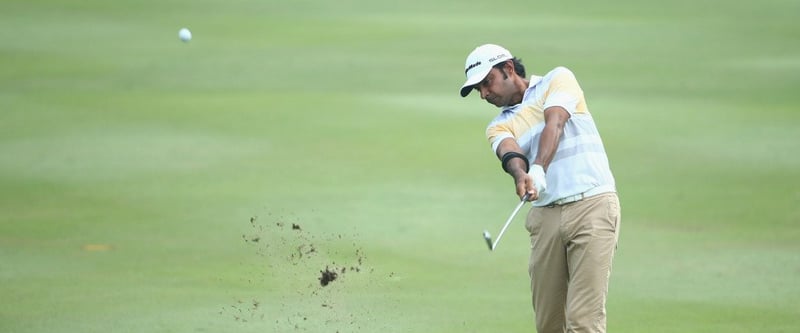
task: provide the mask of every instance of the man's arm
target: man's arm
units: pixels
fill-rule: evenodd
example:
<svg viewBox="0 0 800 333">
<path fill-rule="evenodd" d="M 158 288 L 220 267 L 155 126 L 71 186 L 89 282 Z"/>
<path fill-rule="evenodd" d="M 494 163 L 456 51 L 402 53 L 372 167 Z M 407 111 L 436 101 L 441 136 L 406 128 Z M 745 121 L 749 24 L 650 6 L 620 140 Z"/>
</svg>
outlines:
<svg viewBox="0 0 800 333">
<path fill-rule="evenodd" d="M 563 133 L 564 126 L 566 122 L 570 117 L 569 111 L 559 106 L 553 106 L 544 110 L 545 122 L 545 126 L 541 134 L 538 147 L 538 152 L 532 164 L 541 166 L 546 171 L 554 156 L 558 146 L 560 138 Z"/>
<path fill-rule="evenodd" d="M 570 116 L 566 109 L 558 106 L 548 107 L 544 112 L 545 118 L 545 126 L 540 137 L 537 155 L 530 166 L 526 160 L 519 158 L 513 158 L 508 160 L 503 168 L 513 177 L 516 187 L 516 193 L 522 199 L 527 193 L 529 202 L 537 200 L 539 196 L 538 189 L 542 189 L 545 183 L 544 176 L 544 172 L 547 168 L 552 160 L 557 150 L 560 138 L 563 133 L 563 129 L 566 122 Z M 496 153 L 501 162 L 506 154 L 511 153 L 525 154 L 517 143 L 515 139 L 511 138 L 507 138 L 502 140 L 498 146 Z"/>
<path fill-rule="evenodd" d="M 537 153 L 528 173 L 528 181 L 534 189 L 533 191 L 532 200 L 538 200 L 539 194 L 547 189 L 547 185 L 545 172 L 552 160 L 557 150 L 560 138 L 563 133 L 565 123 L 569 119 L 570 114 L 567 110 L 560 106 L 551 106 L 544 110 L 545 125 L 540 135 Z M 519 182 L 518 184 L 518 192 L 519 190 Z"/>
<path fill-rule="evenodd" d="M 513 152 L 525 155 L 521 148 L 517 143 L 515 139 L 510 137 L 502 140 L 498 146 L 496 153 L 498 159 L 502 160 L 503 156 L 509 152 Z M 507 168 L 509 173 L 513 175 L 512 171 L 520 171 L 524 173 L 527 173 L 526 165 L 524 160 L 520 159 L 513 159 L 508 162 Z"/>
<path fill-rule="evenodd" d="M 516 193 L 522 199 L 527 193 L 529 196 L 528 200 L 531 201 L 538 199 L 538 194 L 534 193 L 534 188 L 531 179 L 528 175 L 529 163 L 527 159 L 517 158 L 511 158 L 504 165 L 504 170 L 512 176 L 516 185 Z M 515 153 L 526 156 L 514 138 L 505 138 L 500 143 L 496 151 L 497 157 L 502 161 L 506 154 Z"/>
</svg>

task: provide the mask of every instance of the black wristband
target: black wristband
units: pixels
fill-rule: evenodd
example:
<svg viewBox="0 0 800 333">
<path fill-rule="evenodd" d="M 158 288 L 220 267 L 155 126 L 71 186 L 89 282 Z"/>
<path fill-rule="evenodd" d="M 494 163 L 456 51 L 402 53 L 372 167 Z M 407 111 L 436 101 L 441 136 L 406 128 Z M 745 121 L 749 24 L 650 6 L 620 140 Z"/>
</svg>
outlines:
<svg viewBox="0 0 800 333">
<path fill-rule="evenodd" d="M 501 164 L 504 171 L 508 173 L 511 173 L 508 169 L 508 162 L 513 159 L 518 158 L 522 159 L 525 163 L 525 167 L 524 171 L 527 173 L 530 167 L 528 158 L 523 154 L 515 152 L 507 152 L 502 156 L 502 160 Z"/>
</svg>

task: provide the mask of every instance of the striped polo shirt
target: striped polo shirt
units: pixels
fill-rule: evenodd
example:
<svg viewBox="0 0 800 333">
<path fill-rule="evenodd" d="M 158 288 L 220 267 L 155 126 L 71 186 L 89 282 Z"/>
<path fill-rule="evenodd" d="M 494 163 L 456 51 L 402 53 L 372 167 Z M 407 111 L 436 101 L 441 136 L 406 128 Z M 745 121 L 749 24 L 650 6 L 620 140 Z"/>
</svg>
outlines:
<svg viewBox="0 0 800 333">
<path fill-rule="evenodd" d="M 545 206 L 557 200 L 587 192 L 594 194 L 616 191 L 615 183 L 601 138 L 586 104 L 583 93 L 573 73 L 567 68 L 557 67 L 542 77 L 533 76 L 520 104 L 502 108 L 501 113 L 487 126 L 486 135 L 495 153 L 501 141 L 507 138 L 514 138 L 532 163 L 537 155 L 540 137 L 545 124 L 544 117 L 544 110 L 553 106 L 560 106 L 569 112 L 570 116 L 566 123 L 555 154 L 546 172 L 547 189 L 539 194 L 539 199 L 533 202 L 533 206 Z"/>
</svg>

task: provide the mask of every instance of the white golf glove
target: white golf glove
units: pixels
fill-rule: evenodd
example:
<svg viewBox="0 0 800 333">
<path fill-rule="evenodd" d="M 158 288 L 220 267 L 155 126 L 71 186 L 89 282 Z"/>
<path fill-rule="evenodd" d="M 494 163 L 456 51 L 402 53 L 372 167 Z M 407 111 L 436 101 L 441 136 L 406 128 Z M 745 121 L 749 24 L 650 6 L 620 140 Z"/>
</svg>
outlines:
<svg viewBox="0 0 800 333">
<path fill-rule="evenodd" d="M 534 163 L 531 167 L 528 173 L 531 177 L 537 192 L 537 196 L 541 197 L 542 193 L 546 190 L 547 186 L 545 177 L 545 173 L 542 166 Z"/>
</svg>

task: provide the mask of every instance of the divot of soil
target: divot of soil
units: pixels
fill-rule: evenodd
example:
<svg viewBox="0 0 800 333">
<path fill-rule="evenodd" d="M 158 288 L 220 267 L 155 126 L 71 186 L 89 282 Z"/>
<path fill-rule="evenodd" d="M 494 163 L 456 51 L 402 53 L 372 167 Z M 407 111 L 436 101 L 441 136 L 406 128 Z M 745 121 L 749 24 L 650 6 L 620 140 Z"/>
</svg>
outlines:
<svg viewBox="0 0 800 333">
<path fill-rule="evenodd" d="M 327 286 L 329 283 L 337 279 L 338 275 L 336 271 L 332 271 L 326 266 L 325 270 L 321 270 L 321 277 L 319 278 L 320 282 L 323 287 Z"/>
<path fill-rule="evenodd" d="M 322 318 L 316 318 L 305 313 L 293 311 L 288 299 L 294 299 L 294 295 L 277 301 L 280 305 L 277 313 L 270 313 L 259 298 L 254 298 L 250 301 L 238 299 L 235 304 L 222 308 L 220 315 L 232 316 L 238 322 L 260 321 L 264 322 L 266 316 L 276 316 L 275 327 L 306 331 L 307 322 L 316 321 L 335 325 L 348 324 L 345 310 L 339 309 L 335 302 L 344 291 L 326 287 L 334 281 L 343 285 L 350 282 L 345 280 L 345 275 L 372 273 L 373 269 L 363 266 L 368 260 L 363 248 L 359 247 L 356 241 L 352 240 L 352 249 L 348 251 L 334 250 L 326 250 L 325 245 L 333 243 L 351 242 L 350 236 L 338 233 L 334 233 L 320 237 L 299 224 L 304 221 L 294 221 L 281 217 L 271 217 L 269 221 L 261 221 L 258 216 L 251 216 L 249 220 L 251 231 L 241 235 L 243 241 L 255 249 L 257 255 L 266 258 L 268 270 L 261 271 L 261 276 L 247 278 L 246 281 L 252 285 L 262 285 L 272 277 L 282 277 L 293 278 L 307 274 L 313 275 L 313 271 L 318 270 L 320 275 L 316 275 L 319 285 L 311 280 L 307 281 L 305 287 L 296 290 L 297 297 L 310 299 L 318 302 L 325 311 Z M 349 326 L 359 325 L 356 318 L 364 314 L 371 316 L 368 311 L 358 315 L 349 313 Z M 344 262 L 332 261 L 326 258 L 345 258 Z M 334 331 L 338 333 L 340 330 L 330 327 Z M 396 276 L 393 271 L 388 277 Z M 271 322 L 271 317 L 266 321 Z M 324 266 L 323 270 L 318 269 Z"/>
</svg>

